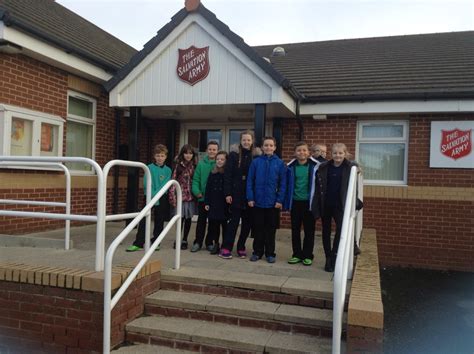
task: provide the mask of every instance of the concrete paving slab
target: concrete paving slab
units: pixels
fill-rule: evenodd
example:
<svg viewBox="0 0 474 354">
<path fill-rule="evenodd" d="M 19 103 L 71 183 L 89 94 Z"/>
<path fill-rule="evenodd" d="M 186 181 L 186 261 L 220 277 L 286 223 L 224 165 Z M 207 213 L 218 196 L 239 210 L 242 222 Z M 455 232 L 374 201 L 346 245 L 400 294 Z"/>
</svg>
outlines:
<svg viewBox="0 0 474 354">
<path fill-rule="evenodd" d="M 172 270 L 168 269 L 162 270 L 161 276 L 163 281 L 170 281 L 191 283 L 195 283 L 213 285 L 218 285 L 221 281 L 227 277 L 228 272 L 216 269 L 217 270 L 213 270 L 206 268 L 192 268 L 184 266 L 177 270 Z"/>
<path fill-rule="evenodd" d="M 64 236 L 63 234 L 63 239 L 54 238 L 50 237 L 42 237 L 27 235 L 6 235 L 0 234 L 0 247 L 21 247 L 44 248 L 49 248 L 64 249 L 65 245 Z M 70 243 L 70 247 L 73 248 L 73 242 L 71 239 Z"/>
<path fill-rule="evenodd" d="M 209 304 L 217 297 L 213 295 L 190 293 L 163 290 L 159 290 L 159 291 L 151 295 L 146 297 L 145 302 L 148 304 L 170 307 L 198 310 L 206 310 L 208 304 Z"/>
<path fill-rule="evenodd" d="M 287 334 L 278 332 L 274 332 L 267 344 L 265 349 L 265 353 L 297 354 L 308 353 L 316 354 L 331 353 L 331 349 L 332 347 L 330 338 L 306 336 L 304 335 Z"/>
<path fill-rule="evenodd" d="M 275 313 L 280 305 L 275 303 L 242 299 L 223 297 L 215 297 L 206 307 L 209 312 L 223 313 L 232 315 L 263 319 L 273 319 Z"/>
<path fill-rule="evenodd" d="M 141 317 L 134 320 L 125 326 L 127 331 L 174 339 L 190 341 L 193 334 L 201 327 L 208 327 L 209 323 L 204 321 L 192 320 L 183 320 L 182 318 L 164 317 L 151 316 L 149 317 Z"/>
<path fill-rule="evenodd" d="M 207 344 L 232 348 L 248 351 L 263 352 L 267 342 L 268 342 L 272 335 L 272 331 L 228 325 L 217 323 L 207 323 L 207 326 L 201 326 L 192 336 L 193 342 L 198 342 L 203 344 Z"/>
<path fill-rule="evenodd" d="M 303 278 L 299 278 L 291 277 L 282 285 L 281 290 L 284 293 L 325 298 L 332 299 L 333 289 L 333 283 L 326 281 L 320 281 L 310 280 Z"/>
<path fill-rule="evenodd" d="M 219 285 L 226 286 L 230 286 L 243 288 L 248 289 L 262 290 L 276 292 L 280 292 L 281 287 L 289 278 L 285 276 L 279 276 L 264 274 L 247 273 L 237 272 L 228 272 L 226 278 L 222 278 L 218 283 Z"/>
<path fill-rule="evenodd" d="M 274 314 L 274 319 L 280 321 L 284 321 L 294 323 L 311 325 L 318 326 L 332 327 L 332 318 L 333 314 L 332 310 L 313 308 L 300 306 L 281 304 Z"/>
</svg>

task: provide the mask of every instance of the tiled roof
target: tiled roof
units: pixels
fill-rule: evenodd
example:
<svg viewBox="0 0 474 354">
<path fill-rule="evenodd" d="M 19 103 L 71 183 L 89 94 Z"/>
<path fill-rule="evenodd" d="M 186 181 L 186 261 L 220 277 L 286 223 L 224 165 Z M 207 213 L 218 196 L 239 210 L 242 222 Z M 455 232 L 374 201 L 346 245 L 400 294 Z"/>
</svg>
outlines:
<svg viewBox="0 0 474 354">
<path fill-rule="evenodd" d="M 410 98 L 423 98 L 474 97 L 474 31 L 458 32 L 340 40 L 260 46 L 253 48 L 262 56 L 270 58 L 273 65 L 281 74 L 285 76 L 308 101 L 314 101 Z M 277 46 L 283 46 L 287 56 L 271 57 L 272 49 Z"/>
<path fill-rule="evenodd" d="M 65 50 L 108 70 L 115 71 L 127 63 L 136 51 L 135 49 L 66 8 L 52 0 L 0 0 L 0 18 L 7 26 L 11 26 Z"/>
</svg>

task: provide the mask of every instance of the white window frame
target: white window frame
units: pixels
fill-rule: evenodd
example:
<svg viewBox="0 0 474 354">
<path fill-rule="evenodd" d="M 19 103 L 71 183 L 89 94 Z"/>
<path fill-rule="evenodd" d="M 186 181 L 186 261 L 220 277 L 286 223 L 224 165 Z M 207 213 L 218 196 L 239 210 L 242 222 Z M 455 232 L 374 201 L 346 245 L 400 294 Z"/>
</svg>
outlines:
<svg viewBox="0 0 474 354">
<path fill-rule="evenodd" d="M 364 184 L 368 185 L 407 186 L 408 166 L 409 133 L 409 122 L 406 120 L 360 120 L 357 125 L 356 142 L 356 160 L 360 162 L 359 153 L 359 144 L 362 143 L 401 143 L 405 144 L 404 168 L 403 175 L 403 181 L 395 180 L 369 180 L 364 178 Z M 403 137 L 385 138 L 362 138 L 363 127 L 372 125 L 403 125 Z"/>
<path fill-rule="evenodd" d="M 97 100 L 94 98 L 74 91 L 68 90 L 67 95 L 67 122 L 71 121 L 78 123 L 92 126 L 92 154 L 91 159 L 95 161 L 96 143 L 96 127 L 97 105 Z M 80 116 L 74 115 L 69 113 L 69 98 L 72 97 L 92 103 L 93 106 L 92 111 L 92 118 L 87 118 Z M 71 173 L 75 175 L 92 175 L 95 173 L 92 169 L 89 171 L 77 170 L 71 169 Z M 66 139 L 67 141 L 67 134 Z"/>
<path fill-rule="evenodd" d="M 57 128 L 57 135 L 55 141 L 57 148 L 57 153 L 49 156 L 59 157 L 63 157 L 63 144 L 64 120 L 59 116 L 49 114 L 41 112 L 6 104 L 0 104 L 0 155 L 11 156 L 11 132 L 13 120 L 17 118 L 31 122 L 32 128 L 31 154 L 26 156 L 41 156 L 41 127 L 42 123 L 51 125 Z M 21 166 L 10 166 L 11 168 L 28 169 L 54 170 L 56 169 L 50 168 Z"/>
</svg>

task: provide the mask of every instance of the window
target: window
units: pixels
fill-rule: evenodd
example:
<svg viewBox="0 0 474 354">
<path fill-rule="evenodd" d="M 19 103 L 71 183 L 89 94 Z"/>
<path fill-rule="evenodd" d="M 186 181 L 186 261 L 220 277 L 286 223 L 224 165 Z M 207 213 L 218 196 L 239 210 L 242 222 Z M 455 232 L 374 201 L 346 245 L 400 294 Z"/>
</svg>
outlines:
<svg viewBox="0 0 474 354">
<path fill-rule="evenodd" d="M 63 126 L 64 123 L 61 117 L 43 113 L 14 106 L 0 104 L 0 155 L 11 156 L 62 156 Z"/>
<path fill-rule="evenodd" d="M 407 184 L 408 123 L 403 121 L 399 122 L 387 121 L 379 122 L 359 122 L 358 126 L 357 141 L 357 160 L 360 164 L 363 171 L 365 182 L 369 184 L 397 184 L 402 185 Z"/>
<path fill-rule="evenodd" d="M 73 92 L 68 92 L 68 113 L 67 120 L 66 143 L 66 156 L 73 157 L 85 157 L 95 159 L 95 138 L 96 116 L 96 100 L 86 96 Z M 88 164 L 78 163 L 67 163 L 68 167 L 75 171 L 90 172 L 92 167 Z"/>
</svg>

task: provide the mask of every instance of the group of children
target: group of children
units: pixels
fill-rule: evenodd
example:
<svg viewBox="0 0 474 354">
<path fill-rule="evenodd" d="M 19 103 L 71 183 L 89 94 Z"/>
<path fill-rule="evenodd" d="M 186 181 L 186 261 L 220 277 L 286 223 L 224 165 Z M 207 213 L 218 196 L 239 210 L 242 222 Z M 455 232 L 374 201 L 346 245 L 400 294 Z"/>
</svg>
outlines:
<svg viewBox="0 0 474 354">
<path fill-rule="evenodd" d="M 355 164 L 349 161 L 346 145 L 339 143 L 332 146 L 332 160 L 325 160 L 326 145 L 315 145 L 310 148 L 306 142 L 298 142 L 295 147 L 295 158 L 286 165 L 275 153 L 277 141 L 272 137 L 264 137 L 261 148 L 255 148 L 253 131 L 243 131 L 240 135 L 240 145 L 232 152 L 220 151 L 217 141 L 208 141 L 206 157 L 198 162 L 195 150 L 190 144 L 184 145 L 177 156 L 173 172 L 164 164 L 168 153 L 165 146 L 157 145 L 154 152 L 155 163 L 149 165 L 152 176 L 152 198 L 170 178 L 177 180 L 182 190 L 182 212 L 183 232 L 181 245 L 174 245 L 184 250 L 188 248 L 188 237 L 193 215 L 198 214 L 195 238 L 190 252 L 198 252 L 204 245 L 209 252 L 225 259 L 231 259 L 239 223 L 240 231 L 235 254 L 240 258 L 247 258 L 246 242 L 251 232 L 253 239 L 253 250 L 249 261 L 256 262 L 264 256 L 268 263 L 276 262 L 275 237 L 280 210 L 289 210 L 291 215 L 292 245 L 293 253 L 287 263 L 310 266 L 313 262 L 313 254 L 316 220 L 321 217 L 323 245 L 326 258 L 325 271 L 333 272 L 339 243 L 350 169 Z M 153 242 L 163 230 L 167 204 L 175 210 L 177 203 L 175 191 L 172 187 L 167 195 L 163 196 L 154 208 L 155 225 L 153 232 Z M 144 247 L 144 220 L 141 221 L 134 244 L 127 251 L 137 251 Z M 333 219 L 336 225 L 335 237 L 331 247 L 331 225 Z M 303 244 L 300 235 L 301 225 L 304 231 Z M 218 239 L 222 229 L 222 242 Z"/>
</svg>

